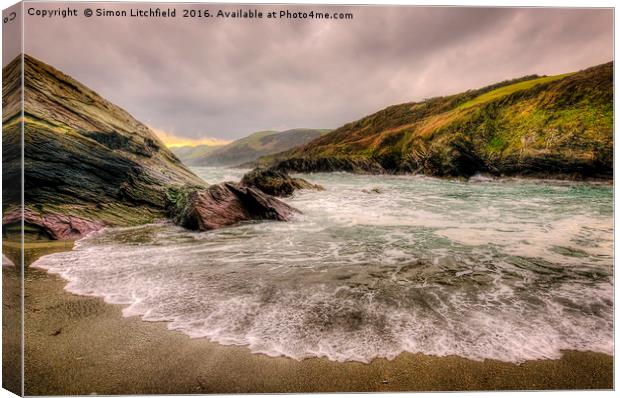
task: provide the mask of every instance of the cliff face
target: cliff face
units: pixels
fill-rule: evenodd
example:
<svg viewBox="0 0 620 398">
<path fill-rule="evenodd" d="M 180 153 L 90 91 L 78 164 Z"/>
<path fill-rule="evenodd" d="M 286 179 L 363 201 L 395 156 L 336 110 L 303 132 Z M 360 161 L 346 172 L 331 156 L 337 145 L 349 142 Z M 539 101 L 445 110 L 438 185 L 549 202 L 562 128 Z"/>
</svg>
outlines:
<svg viewBox="0 0 620 398">
<path fill-rule="evenodd" d="M 182 164 L 177 157 L 164 146 L 150 129 L 126 112 L 75 80 L 50 66 L 27 55 L 24 58 L 24 191 L 25 214 L 27 227 L 38 235 L 54 238 L 73 238 L 106 225 L 133 225 L 152 221 L 165 215 L 166 192 L 168 188 L 188 185 L 207 185 Z M 3 102 L 9 105 L 3 115 L 3 141 L 13 146 L 19 145 L 20 125 L 21 119 L 19 106 L 11 106 L 19 103 L 19 86 L 14 79 L 6 79 L 3 88 Z M 14 206 L 18 199 L 5 201 L 3 221 L 10 231 L 11 224 L 19 221 L 19 209 Z M 3 69 L 3 75 L 18 77 L 22 59 L 17 58 Z M 19 159 L 5 159 L 2 164 L 8 169 L 8 175 L 19 174 Z M 7 198 L 19 193 L 19 187 L 13 187 L 10 192 L 5 192 Z"/>
<path fill-rule="evenodd" d="M 479 172 L 500 175 L 522 175 L 582 178 L 587 177 L 611 178 L 613 174 L 613 63 L 608 63 L 577 72 L 555 76 L 530 76 L 450 96 L 392 106 L 339 128 L 302 146 L 259 160 L 263 164 L 275 164 L 281 169 L 296 171 L 330 171 L 334 168 L 365 172 L 413 172 L 436 176 L 470 176 Z"/>
</svg>

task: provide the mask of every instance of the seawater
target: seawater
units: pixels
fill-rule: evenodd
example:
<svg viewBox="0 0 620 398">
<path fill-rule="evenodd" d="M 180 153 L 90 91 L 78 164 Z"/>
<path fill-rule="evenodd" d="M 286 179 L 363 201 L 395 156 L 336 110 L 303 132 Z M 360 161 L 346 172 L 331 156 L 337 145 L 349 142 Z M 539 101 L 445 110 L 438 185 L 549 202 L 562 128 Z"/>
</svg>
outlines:
<svg viewBox="0 0 620 398">
<path fill-rule="evenodd" d="M 391 359 L 403 352 L 460 356 L 476 360 L 493 359 L 518 363 L 529 359 L 560 358 L 562 350 L 587 350 L 613 354 L 613 188 L 608 185 L 553 181 L 473 179 L 467 182 L 410 176 L 364 176 L 341 173 L 300 175 L 325 187 L 325 191 L 302 191 L 284 200 L 304 213 L 291 222 L 250 222 L 209 232 L 192 232 L 167 224 L 101 230 L 79 241 L 73 251 L 44 256 L 32 265 L 59 274 L 69 282 L 65 289 L 77 294 L 99 296 L 111 303 L 124 304 L 124 316 L 139 316 L 146 321 L 166 321 L 171 330 L 179 330 L 194 338 L 206 338 L 225 345 L 246 345 L 255 353 L 296 358 L 325 357 L 334 361 L 370 361 L 375 358 Z M 245 171 L 219 168 L 195 168 L 206 181 L 238 180 Z"/>
</svg>

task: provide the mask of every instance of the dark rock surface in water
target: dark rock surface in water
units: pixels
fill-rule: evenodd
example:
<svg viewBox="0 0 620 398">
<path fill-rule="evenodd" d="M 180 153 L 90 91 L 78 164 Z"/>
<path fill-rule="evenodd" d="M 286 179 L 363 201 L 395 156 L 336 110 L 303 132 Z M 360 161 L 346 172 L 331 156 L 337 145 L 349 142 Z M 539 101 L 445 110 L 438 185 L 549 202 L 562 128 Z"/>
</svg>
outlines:
<svg viewBox="0 0 620 398">
<path fill-rule="evenodd" d="M 326 172 L 341 171 L 362 174 L 380 174 L 385 173 L 385 169 L 380 164 L 373 160 L 360 157 L 303 157 L 299 158 L 292 158 L 283 160 L 276 163 L 273 168 L 277 170 L 292 172 L 310 173 L 315 172 Z"/>
<path fill-rule="evenodd" d="M 270 168 L 267 169 L 257 168 L 250 172 L 246 173 L 241 180 L 242 185 L 249 187 L 257 188 L 267 194 L 280 197 L 284 197 L 291 196 L 295 190 L 304 189 L 324 190 L 322 186 L 311 183 L 301 178 L 291 177 L 287 172 Z"/>
<path fill-rule="evenodd" d="M 176 224 L 189 229 L 202 231 L 214 229 L 244 221 L 255 220 L 266 220 L 287 221 L 291 219 L 295 213 L 300 213 L 298 210 L 279 200 L 258 190 L 235 183 L 226 182 L 205 188 L 190 186 L 170 191 L 168 197 L 168 208 L 169 214 Z"/>
</svg>

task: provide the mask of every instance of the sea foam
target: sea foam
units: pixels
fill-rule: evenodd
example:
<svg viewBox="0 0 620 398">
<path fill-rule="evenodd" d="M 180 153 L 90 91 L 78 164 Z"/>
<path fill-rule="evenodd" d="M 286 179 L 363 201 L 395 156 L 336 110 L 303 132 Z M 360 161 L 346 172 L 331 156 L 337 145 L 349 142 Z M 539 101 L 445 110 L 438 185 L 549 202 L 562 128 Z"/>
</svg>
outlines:
<svg viewBox="0 0 620 398">
<path fill-rule="evenodd" d="M 193 338 L 206 338 L 224 345 L 246 345 L 255 353 L 296 358 L 325 357 L 334 361 L 370 361 L 375 358 L 391 359 L 404 352 L 460 356 L 476 360 L 493 359 L 518 363 L 530 359 L 559 358 L 564 350 L 587 350 L 613 354 L 612 199 L 611 188 L 583 185 L 571 186 L 515 181 L 458 182 L 423 178 L 354 176 L 340 173 L 304 176 L 327 187 L 325 192 L 303 192 L 288 200 L 305 214 L 292 222 L 252 222 L 199 234 L 166 224 L 102 230 L 79 241 L 73 251 L 44 256 L 32 265 L 68 279 L 67 290 L 77 294 L 100 296 L 108 302 L 123 305 L 124 316 L 138 316 L 147 321 L 166 321 L 169 329 L 181 331 Z M 377 186 L 379 193 L 366 193 Z"/>
</svg>

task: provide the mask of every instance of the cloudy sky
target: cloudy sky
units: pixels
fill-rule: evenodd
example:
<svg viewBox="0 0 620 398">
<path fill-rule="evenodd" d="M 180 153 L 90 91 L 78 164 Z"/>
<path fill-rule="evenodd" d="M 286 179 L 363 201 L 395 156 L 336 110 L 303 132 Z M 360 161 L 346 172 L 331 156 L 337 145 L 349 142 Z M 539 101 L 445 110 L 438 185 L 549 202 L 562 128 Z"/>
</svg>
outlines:
<svg viewBox="0 0 620 398">
<path fill-rule="evenodd" d="M 181 138 L 189 143 L 207 139 L 232 140 L 260 130 L 303 127 L 334 128 L 390 105 L 453 93 L 528 74 L 556 74 L 580 69 L 613 60 L 613 15 L 610 9 L 554 9 L 371 7 L 282 6 L 260 7 L 265 12 L 280 9 L 352 12 L 354 20 L 279 20 L 185 19 L 178 16 L 173 19 L 109 18 L 83 17 L 81 12 L 87 5 L 76 5 L 81 15 L 70 19 L 26 17 L 25 52 L 62 70 L 130 112 L 138 119 L 166 134 L 168 143 Z M 132 6 L 100 4 L 90 6 L 129 10 Z M 209 9 L 212 13 L 223 7 L 193 5 L 193 9 Z M 184 5 L 173 4 L 179 14 Z M 52 8 L 48 2 L 37 8 Z"/>
</svg>

